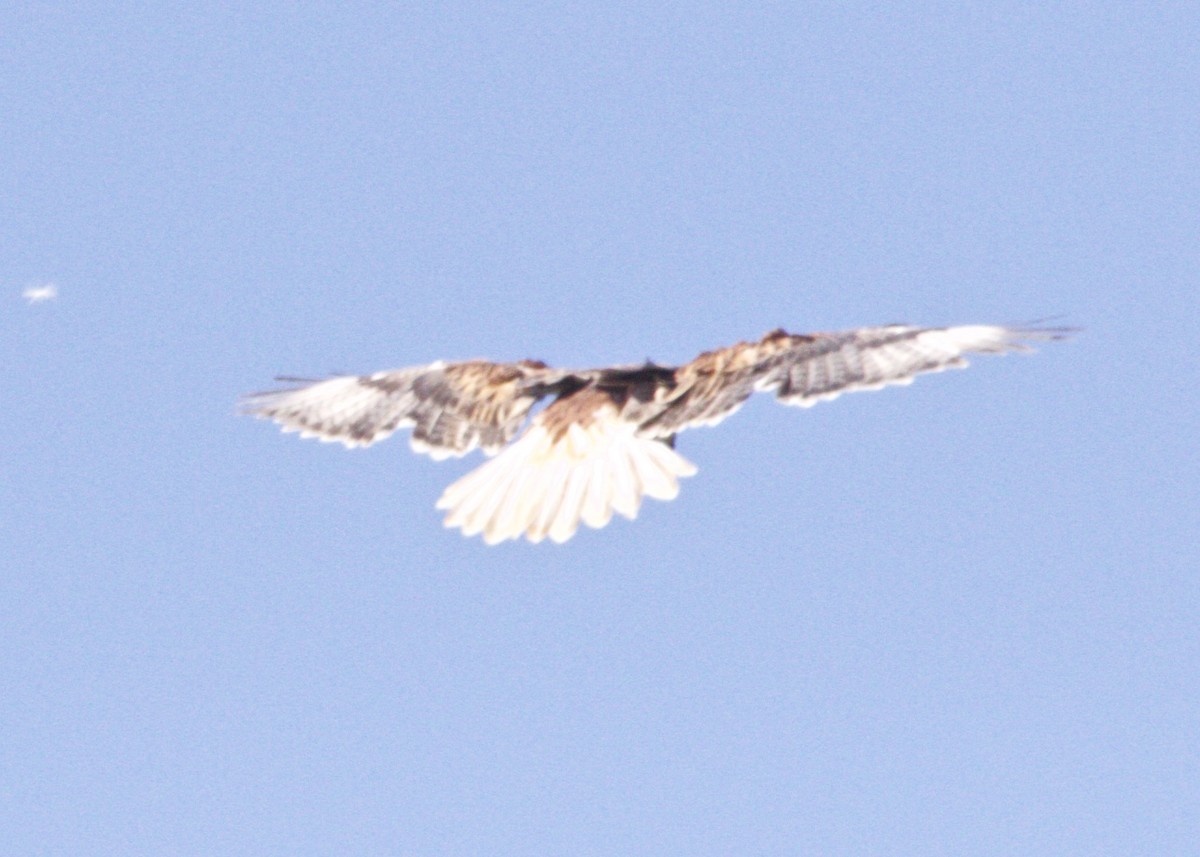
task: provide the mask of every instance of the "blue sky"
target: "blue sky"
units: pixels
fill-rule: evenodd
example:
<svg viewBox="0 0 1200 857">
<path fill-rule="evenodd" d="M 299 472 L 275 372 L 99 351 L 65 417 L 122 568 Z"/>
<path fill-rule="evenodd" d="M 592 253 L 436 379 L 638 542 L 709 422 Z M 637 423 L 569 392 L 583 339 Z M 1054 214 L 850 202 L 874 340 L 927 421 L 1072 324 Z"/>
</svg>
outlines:
<svg viewBox="0 0 1200 857">
<path fill-rule="evenodd" d="M 89 9 L 9 4 L 0 17 L 0 495 L 0 835 L 9 854 L 1182 854 L 1194 847 L 1200 791 L 1200 466 L 1196 458 L 1200 120 L 1199 12 L 1190 4 L 620 4 L 97 5 Z M 364 371 L 476 356 L 587 366 L 655 359 L 666 364 L 780 326 L 799 332 L 881 323 L 1018 322 L 1054 314 L 1086 329 L 1076 340 L 800 412 L 757 400 L 717 429 L 683 434 L 678 448 L 701 467 L 676 499 L 559 546 L 485 545 L 442 528 L 433 504 L 443 487 L 478 461 L 430 462 L 396 439 L 365 451 L 301 441 L 234 413 L 234 399 L 280 375 Z M 28 305 L 21 291 L 51 282 L 59 298 Z"/>
</svg>

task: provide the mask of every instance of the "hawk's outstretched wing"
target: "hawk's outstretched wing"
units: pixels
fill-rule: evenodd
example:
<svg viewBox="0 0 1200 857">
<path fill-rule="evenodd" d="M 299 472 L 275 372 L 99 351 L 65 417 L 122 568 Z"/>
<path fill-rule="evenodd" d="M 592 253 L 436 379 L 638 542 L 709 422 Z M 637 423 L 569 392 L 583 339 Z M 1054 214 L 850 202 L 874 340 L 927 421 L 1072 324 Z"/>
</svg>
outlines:
<svg viewBox="0 0 1200 857">
<path fill-rule="evenodd" d="M 436 505 L 447 512 L 445 523 L 491 543 L 512 538 L 568 540 L 581 524 L 603 527 L 615 513 L 635 518 L 643 495 L 668 500 L 678 493 L 678 481 L 697 469 L 672 449 L 676 432 L 722 421 L 756 391 L 772 392 L 785 404 L 807 406 L 849 392 L 911 382 L 916 375 L 965 366 L 967 354 L 1030 351 L 1029 343 L 1061 339 L 1073 332 L 1068 328 L 973 326 L 934 328 L 893 325 L 797 336 L 777 329 L 756 342 L 745 342 L 702 354 L 683 367 L 622 367 L 561 372 L 534 361 L 441 363 L 362 376 L 344 376 L 244 398 L 242 411 L 280 422 L 286 430 L 354 446 L 368 445 L 405 426 L 413 426 L 412 446 L 437 458 L 463 454 L 477 446 L 489 454 L 504 452 L 449 486 Z M 555 400 L 532 420 L 523 436 L 510 444 L 536 401 L 548 395 Z"/>
<path fill-rule="evenodd" d="M 879 389 L 888 385 L 908 385 L 920 374 L 967 366 L 965 355 L 976 353 L 1000 354 L 1033 349 L 1026 343 L 1062 339 L 1074 331 L 1068 328 L 1009 327 L 978 325 L 941 328 L 923 328 L 899 324 L 838 332 L 795 335 L 777 329 L 756 342 L 738 344 L 704 354 L 676 370 L 677 386 L 665 400 L 662 412 L 646 421 L 642 431 L 663 437 L 693 426 L 714 425 L 735 412 L 754 391 L 773 391 L 784 404 L 807 407 L 851 391 Z"/>
<path fill-rule="evenodd" d="M 564 376 L 533 361 L 499 364 L 478 360 L 453 363 L 442 362 L 360 376 L 339 376 L 317 382 L 289 378 L 300 386 L 246 395 L 240 402 L 241 412 L 278 422 L 285 432 L 298 431 L 302 436 L 340 442 L 349 447 L 366 446 L 389 436 L 398 429 L 412 426 L 411 446 L 437 459 L 463 455 L 479 446 L 489 455 L 498 452 L 516 433 L 531 407 Z"/>
</svg>

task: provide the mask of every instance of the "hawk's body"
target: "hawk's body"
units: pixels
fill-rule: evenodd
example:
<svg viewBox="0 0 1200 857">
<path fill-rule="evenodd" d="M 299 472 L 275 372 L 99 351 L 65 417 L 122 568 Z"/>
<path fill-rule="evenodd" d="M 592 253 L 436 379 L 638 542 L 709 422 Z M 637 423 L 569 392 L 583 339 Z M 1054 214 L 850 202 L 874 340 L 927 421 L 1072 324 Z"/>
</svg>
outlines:
<svg viewBox="0 0 1200 857">
<path fill-rule="evenodd" d="M 446 526 L 461 527 L 466 535 L 481 533 L 489 543 L 524 535 L 532 541 L 570 539 L 581 522 L 593 527 L 605 526 L 614 511 L 633 519 L 643 495 L 669 500 L 678 493 L 678 477 L 693 475 L 697 469 L 673 450 L 675 433 L 692 426 L 715 424 L 734 412 L 755 391 L 773 392 L 784 404 L 808 406 L 848 391 L 910 383 L 917 374 L 965 366 L 965 354 L 1030 350 L 1026 342 L 1058 339 L 1070 332 L 1062 328 L 1013 328 L 979 325 L 934 329 L 894 325 L 835 333 L 793 335 L 777 329 L 760 339 L 704 353 L 686 365 L 559 370 L 536 361 L 494 363 L 482 360 L 446 363 L 316 381 L 294 380 L 302 386 L 246 396 L 244 411 L 278 422 L 291 431 L 352 447 L 369 445 L 411 425 L 413 448 L 437 458 L 460 456 L 478 447 L 493 458 L 446 489 L 437 506 L 448 510 Z M 522 437 L 513 441 L 535 403 L 548 396 L 554 400 L 530 421 Z"/>
</svg>

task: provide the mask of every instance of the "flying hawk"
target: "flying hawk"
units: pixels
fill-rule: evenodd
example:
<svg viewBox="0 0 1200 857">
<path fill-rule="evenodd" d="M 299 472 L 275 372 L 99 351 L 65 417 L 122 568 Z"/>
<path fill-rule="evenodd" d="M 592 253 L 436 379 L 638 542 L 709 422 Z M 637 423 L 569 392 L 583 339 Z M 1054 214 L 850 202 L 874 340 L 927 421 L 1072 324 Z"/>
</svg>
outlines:
<svg viewBox="0 0 1200 857">
<path fill-rule="evenodd" d="M 284 431 L 358 448 L 382 440 L 401 427 L 412 427 L 411 448 L 437 459 L 464 455 L 479 446 L 492 459 L 446 488 L 436 506 L 447 511 L 445 525 L 494 543 L 523 536 L 533 542 L 569 540 L 582 522 L 595 529 L 605 526 L 616 512 L 634 519 L 643 495 L 666 501 L 678 495 L 678 478 L 693 475 L 698 469 L 674 450 L 675 434 L 690 427 L 714 425 L 736 411 L 753 392 L 772 392 L 783 404 L 807 407 L 845 392 L 911 383 L 917 374 L 966 366 L 966 354 L 1032 350 L 1027 343 L 1063 339 L 1069 328 L 985 326 L 924 328 L 897 324 L 832 333 L 792 334 L 777 329 L 760 339 L 706 352 L 683 366 L 642 365 L 580 370 L 556 369 L 534 359 L 502 364 L 483 360 L 449 362 L 322 380 L 278 378 L 292 387 L 248 395 L 241 400 L 241 411 L 282 424 Z M 533 405 L 547 397 L 552 399 L 514 442 Z"/>
</svg>

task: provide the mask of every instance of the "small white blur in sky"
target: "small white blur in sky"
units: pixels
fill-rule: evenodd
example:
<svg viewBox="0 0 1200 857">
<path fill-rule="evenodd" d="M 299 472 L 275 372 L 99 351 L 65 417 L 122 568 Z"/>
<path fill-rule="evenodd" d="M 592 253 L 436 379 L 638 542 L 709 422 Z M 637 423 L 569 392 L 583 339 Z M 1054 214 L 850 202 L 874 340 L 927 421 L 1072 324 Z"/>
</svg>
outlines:
<svg viewBox="0 0 1200 857">
<path fill-rule="evenodd" d="M 52 283 L 47 283 L 36 285 L 30 285 L 24 288 L 22 292 L 22 297 L 31 305 L 55 300 L 58 296 L 58 286 Z"/>
</svg>

